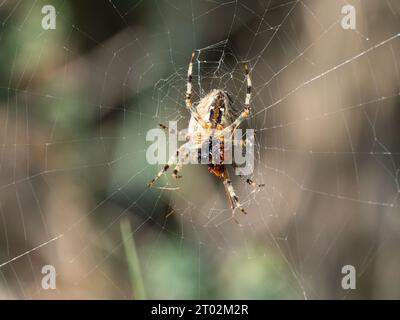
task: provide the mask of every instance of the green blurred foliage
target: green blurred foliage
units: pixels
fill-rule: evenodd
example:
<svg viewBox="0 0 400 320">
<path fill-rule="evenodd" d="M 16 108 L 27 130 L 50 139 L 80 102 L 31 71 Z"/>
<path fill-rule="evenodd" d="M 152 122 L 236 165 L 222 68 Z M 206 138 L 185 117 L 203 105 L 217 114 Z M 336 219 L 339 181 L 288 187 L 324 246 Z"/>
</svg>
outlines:
<svg viewBox="0 0 400 320">
<path fill-rule="evenodd" d="M 291 299 L 300 298 L 299 293 L 293 288 L 298 288 L 293 277 L 292 277 L 287 265 L 278 255 L 269 252 L 265 253 L 265 249 L 255 245 L 250 248 L 251 253 L 243 249 L 232 255 L 225 261 L 221 264 L 220 274 L 218 275 L 219 291 L 220 298 L 235 299 Z"/>
<path fill-rule="evenodd" d="M 165 241 L 159 241 L 156 246 L 149 247 L 146 251 L 149 255 L 148 257 L 142 257 L 143 271 L 145 279 L 145 286 L 147 290 L 148 298 L 153 299 L 181 299 L 179 298 L 192 299 L 199 298 L 199 277 L 205 274 L 199 275 L 199 270 L 198 261 L 199 257 L 197 252 L 191 248 L 185 245 L 180 245 L 177 243 L 172 243 Z M 201 284 L 203 289 L 210 282 L 213 277 L 209 275 L 209 277 L 202 278 Z"/>
</svg>

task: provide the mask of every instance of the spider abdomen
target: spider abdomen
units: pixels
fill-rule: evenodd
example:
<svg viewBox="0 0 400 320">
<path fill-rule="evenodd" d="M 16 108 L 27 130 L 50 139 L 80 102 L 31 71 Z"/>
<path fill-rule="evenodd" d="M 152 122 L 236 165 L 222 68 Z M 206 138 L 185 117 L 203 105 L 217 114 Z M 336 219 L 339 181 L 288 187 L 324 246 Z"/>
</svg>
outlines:
<svg viewBox="0 0 400 320">
<path fill-rule="evenodd" d="M 224 164 L 220 164 L 214 165 L 210 164 L 208 167 L 209 172 L 213 174 L 218 177 L 222 177 L 222 176 L 224 172 L 224 168 L 225 170 Z"/>
</svg>

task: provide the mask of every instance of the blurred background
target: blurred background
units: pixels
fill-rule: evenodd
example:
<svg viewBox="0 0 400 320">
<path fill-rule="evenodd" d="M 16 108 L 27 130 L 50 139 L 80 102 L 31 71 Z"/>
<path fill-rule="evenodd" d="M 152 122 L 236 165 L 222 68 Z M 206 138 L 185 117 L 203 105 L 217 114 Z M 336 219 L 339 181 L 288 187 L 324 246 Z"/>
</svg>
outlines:
<svg viewBox="0 0 400 320">
<path fill-rule="evenodd" d="M 239 0 L 176 0 L 26 1 L 4 0 L 0 5 L 0 299 L 198 299 L 400 299 L 400 293 L 400 156 L 400 97 L 400 5 L 399 1 Z M 209 174 L 205 166 L 188 164 L 182 171 L 183 178 L 175 182 L 168 173 L 151 190 L 145 186 L 161 167 L 146 162 L 146 132 L 176 119 L 180 130 L 186 128 L 189 118 L 184 105 L 187 66 L 193 49 L 197 50 L 194 74 L 195 102 L 212 88 L 226 88 L 233 96 L 235 115 L 243 108 L 245 83 L 241 62 L 248 61 L 254 87 L 251 118 L 242 126 L 256 130 L 254 179 L 266 186 L 255 190 L 234 176 L 233 183 L 248 215 L 237 215 L 239 225 L 233 221 L 221 181 Z M 57 273 L 56 290 L 44 290 L 41 286 L 43 265 L 53 265 Z M 45 5 L 53 5 L 57 12 L 55 30 L 43 30 L 41 9 Z M 352 4 L 356 10 L 356 30 L 342 29 L 342 6 Z M 344 265 L 353 265 L 356 270 L 356 290 L 344 290 L 341 285 Z"/>
</svg>

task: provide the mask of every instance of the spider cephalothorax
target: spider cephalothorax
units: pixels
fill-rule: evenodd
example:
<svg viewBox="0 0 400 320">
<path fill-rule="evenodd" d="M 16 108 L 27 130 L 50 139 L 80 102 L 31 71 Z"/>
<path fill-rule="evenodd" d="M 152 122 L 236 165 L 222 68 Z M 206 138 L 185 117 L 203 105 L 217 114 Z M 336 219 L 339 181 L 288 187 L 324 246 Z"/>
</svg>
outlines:
<svg viewBox="0 0 400 320">
<path fill-rule="evenodd" d="M 244 108 L 240 115 L 233 121 L 232 109 L 232 102 L 227 91 L 219 89 L 213 89 L 205 96 L 200 101 L 194 109 L 192 99 L 192 74 L 193 64 L 195 57 L 195 52 L 193 52 L 188 70 L 188 76 L 186 96 L 186 106 L 191 114 L 186 137 L 186 143 L 179 147 L 175 154 L 171 157 L 163 168 L 148 185 L 151 186 L 170 168 L 172 164 L 176 163 L 172 176 L 180 179 L 179 173 L 187 158 L 197 155 L 197 163 L 202 163 L 206 160 L 209 172 L 222 179 L 229 202 L 232 209 L 238 208 L 244 213 L 246 213 L 241 205 L 237 196 L 232 186 L 227 167 L 227 163 L 236 164 L 229 159 L 226 159 L 224 148 L 226 144 L 225 138 L 231 139 L 238 126 L 250 115 L 251 81 L 246 63 L 244 66 L 247 87 Z M 258 186 L 250 179 L 246 179 L 246 182 L 254 187 Z M 214 150 L 214 140 L 218 141 L 218 149 Z M 208 151 L 204 153 L 204 146 Z M 168 127 L 160 125 L 165 129 Z"/>
</svg>

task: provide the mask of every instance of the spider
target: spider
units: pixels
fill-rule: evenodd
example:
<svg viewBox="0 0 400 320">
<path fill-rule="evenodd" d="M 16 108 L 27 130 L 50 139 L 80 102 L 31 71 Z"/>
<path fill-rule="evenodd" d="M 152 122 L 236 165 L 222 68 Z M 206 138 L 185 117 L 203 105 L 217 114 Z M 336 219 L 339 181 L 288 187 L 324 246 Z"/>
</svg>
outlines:
<svg viewBox="0 0 400 320">
<path fill-rule="evenodd" d="M 192 76 L 193 64 L 195 60 L 195 52 L 193 50 L 188 68 L 185 105 L 187 109 L 191 114 L 186 137 L 187 142 L 178 148 L 174 154 L 148 185 L 150 188 L 175 162 L 176 164 L 172 174 L 173 178 L 181 178 L 179 173 L 183 166 L 186 159 L 191 155 L 197 153 L 197 162 L 201 163 L 202 156 L 201 149 L 204 144 L 209 145 L 210 155 L 211 161 L 211 143 L 212 139 L 218 139 L 220 148 L 219 154 L 220 158 L 218 162 L 212 161 L 208 164 L 208 171 L 222 180 L 229 203 L 232 210 L 232 217 L 236 208 L 245 214 L 246 212 L 240 203 L 232 184 L 224 156 L 224 137 L 228 136 L 232 137 L 235 131 L 243 121 L 249 117 L 251 109 L 250 104 L 252 84 L 247 64 L 244 64 L 244 68 L 247 87 L 244 108 L 240 115 L 233 121 L 231 109 L 231 99 L 227 91 L 220 89 L 214 89 L 201 99 L 197 106 L 193 108 L 192 95 Z M 246 179 L 245 182 L 254 187 L 258 187 L 265 186 L 262 184 L 258 185 L 250 179 Z M 160 124 L 163 129 L 168 129 L 167 126 Z M 196 152 L 192 152 L 194 147 Z M 191 144 L 189 141 L 195 141 Z"/>
</svg>

